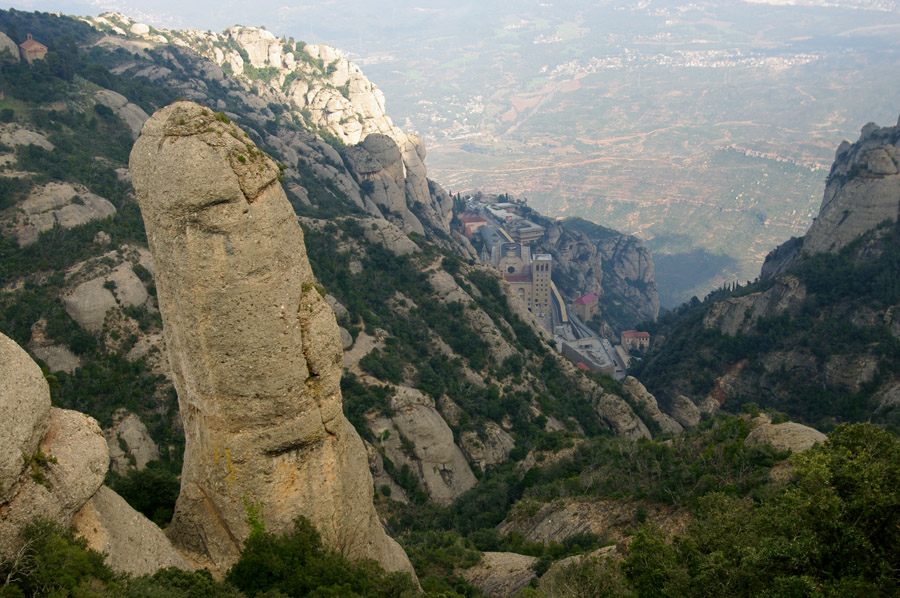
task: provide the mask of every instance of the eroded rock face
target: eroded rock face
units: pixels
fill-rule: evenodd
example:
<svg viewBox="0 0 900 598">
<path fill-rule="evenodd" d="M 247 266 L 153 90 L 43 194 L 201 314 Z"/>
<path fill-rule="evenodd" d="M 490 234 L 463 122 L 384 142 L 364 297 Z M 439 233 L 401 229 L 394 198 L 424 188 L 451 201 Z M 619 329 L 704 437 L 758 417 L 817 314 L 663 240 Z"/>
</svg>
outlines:
<svg viewBox="0 0 900 598">
<path fill-rule="evenodd" d="M 121 497 L 106 486 L 102 486 L 74 517 L 71 522 L 80 535 L 86 539 L 90 548 L 107 555 L 106 562 L 114 571 L 134 575 L 151 575 L 161 568 L 170 567 L 189 569 L 189 565 L 173 547 L 160 528 L 135 510 Z"/>
<path fill-rule="evenodd" d="M 525 588 L 537 576 L 532 566 L 538 561 L 537 557 L 505 552 L 485 552 L 480 563 L 473 567 L 462 570 L 461 575 L 470 583 L 490 596 L 499 598 L 513 595 Z"/>
<path fill-rule="evenodd" d="M 103 432 L 107 443 L 110 460 L 110 469 L 121 475 L 126 475 L 130 467 L 140 470 L 144 469 L 149 461 L 160 458 L 157 445 L 152 439 L 146 426 L 136 414 L 132 414 L 120 409 L 115 415 L 113 427 Z"/>
<path fill-rule="evenodd" d="M 362 441 L 340 411 L 341 342 L 333 312 L 315 287 L 298 221 L 277 180 L 279 167 L 255 147 L 239 128 L 191 102 L 178 102 L 152 115 L 131 154 L 132 176 L 154 260 L 159 304 L 186 436 L 182 487 L 168 535 L 177 545 L 205 565 L 221 572 L 237 559 L 248 532 L 248 510 L 261 507 L 268 531 L 285 531 L 299 514 L 310 518 L 325 540 L 352 558 L 374 558 L 389 570 L 412 570 L 405 553 L 383 530 L 372 505 L 372 485 Z"/>
<path fill-rule="evenodd" d="M 756 323 L 759 319 L 780 313 L 786 310 L 793 314 L 799 312 L 807 295 L 805 286 L 795 277 L 787 275 L 778 279 L 773 286 L 765 291 L 738 297 L 734 297 L 715 303 L 704 316 L 703 325 L 707 328 L 717 328 L 724 334 L 733 336 L 740 332 L 748 333 L 753 331 Z"/>
<path fill-rule="evenodd" d="M 106 444 L 96 420 L 78 412 L 52 408 L 46 433 L 41 440 L 38 447 L 45 458 L 43 464 L 36 463 L 32 453 L 32 462 L 26 466 L 23 462 L 21 454 L 17 455 L 23 470 L 18 477 L 15 494 L 5 504 L 0 520 L 0 555 L 18 546 L 18 532 L 37 516 L 48 518 L 67 526 L 72 518 L 101 486 L 108 467 Z"/>
<path fill-rule="evenodd" d="M 454 442 L 452 431 L 435 407 L 433 401 L 416 389 L 400 386 L 391 400 L 391 409 L 396 413 L 391 417 L 378 417 L 371 424 L 371 428 L 376 437 L 383 437 L 382 445 L 391 460 L 399 467 L 405 464 L 409 466 L 434 501 L 442 505 L 448 504 L 473 486 L 477 481 L 461 450 Z"/>
<path fill-rule="evenodd" d="M 4 335 L 0 333 L 0 424 L 0 498 L 0 502 L 5 501 L 13 492 L 24 467 L 22 455 L 34 455 L 49 425 L 51 404 L 48 386 L 40 369 L 21 347 Z"/>
<path fill-rule="evenodd" d="M 646 389 L 637 379 L 632 376 L 627 376 L 622 383 L 625 390 L 635 402 L 643 406 L 645 411 L 660 427 L 661 432 L 665 434 L 677 434 L 683 431 L 682 424 L 674 419 L 670 416 L 660 411 L 656 398 L 650 393 Z"/>
<path fill-rule="evenodd" d="M 874 228 L 885 219 L 897 220 L 898 216 L 898 202 L 900 195 L 900 125 L 882 128 L 870 122 L 862 130 L 859 140 L 852 144 L 845 142 L 839 146 L 826 186 L 819 214 L 804 237 L 802 252 L 807 255 L 823 252 L 836 252 L 862 234 Z"/>
</svg>

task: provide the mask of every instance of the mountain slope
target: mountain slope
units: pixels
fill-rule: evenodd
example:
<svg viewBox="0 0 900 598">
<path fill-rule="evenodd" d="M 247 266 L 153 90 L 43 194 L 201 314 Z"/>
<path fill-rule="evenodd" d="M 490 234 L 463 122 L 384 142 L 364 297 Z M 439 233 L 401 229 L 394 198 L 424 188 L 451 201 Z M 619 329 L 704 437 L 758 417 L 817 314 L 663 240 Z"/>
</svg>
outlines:
<svg viewBox="0 0 900 598">
<path fill-rule="evenodd" d="M 715 292 L 702 304 L 687 304 L 660 323 L 656 331 L 664 340 L 658 343 L 639 375 L 651 390 L 670 403 L 679 394 L 732 408 L 749 401 L 776 408 L 820 425 L 873 418 L 896 427 L 898 422 L 897 399 L 900 388 L 900 321 L 895 317 L 900 300 L 900 230 L 898 223 L 900 187 L 896 144 L 900 138 L 900 126 L 880 128 L 871 124 L 864 127 L 858 142 L 841 144 L 829 177 L 820 214 L 805 237 L 787 242 L 769 255 L 759 282 L 736 290 Z"/>
<path fill-rule="evenodd" d="M 377 90 L 342 58 L 319 62 L 315 56 L 332 56 L 327 48 L 294 45 L 294 69 L 253 64 L 261 47 L 274 54 L 285 45 L 259 29 L 235 28 L 221 36 L 148 30 L 121 16 L 108 16 L 93 23 L 103 32 L 74 19 L 9 11 L 0 14 L 0 30 L 31 31 L 51 49 L 34 67 L 9 63 L 2 69 L 4 155 L 0 284 L 0 328 L 43 360 L 56 404 L 87 411 L 111 431 L 125 409 L 140 415 L 172 474 L 180 471 L 182 435 L 161 337 L 151 260 L 124 161 L 144 117 L 178 97 L 188 97 L 214 110 L 222 121 L 236 120 L 249 137 L 281 163 L 284 187 L 306 230 L 312 267 L 339 316 L 346 350 L 345 411 L 369 444 L 372 468 L 402 496 L 448 503 L 475 484 L 481 471 L 505 461 L 521 461 L 537 446 L 558 446 L 567 439 L 610 431 L 632 437 L 649 436 L 649 430 L 624 399 L 628 395 L 610 379 L 590 378 L 548 348 L 535 322 L 493 271 L 474 263 L 471 244 L 449 228 L 452 200 L 425 176 L 420 144 L 391 125 L 379 107 Z M 300 106 L 285 95 L 281 79 L 312 88 L 313 103 Z M 342 114 L 351 111 L 360 118 L 334 120 L 329 106 L 339 95 Z M 232 66 L 224 69 L 187 46 L 207 40 L 202 50 Z M 352 101 L 342 95 L 340 75 L 348 78 Z M 330 98 L 319 113 L 312 109 L 325 95 Z M 345 145 L 364 133 L 371 133 L 356 145 Z"/>
</svg>

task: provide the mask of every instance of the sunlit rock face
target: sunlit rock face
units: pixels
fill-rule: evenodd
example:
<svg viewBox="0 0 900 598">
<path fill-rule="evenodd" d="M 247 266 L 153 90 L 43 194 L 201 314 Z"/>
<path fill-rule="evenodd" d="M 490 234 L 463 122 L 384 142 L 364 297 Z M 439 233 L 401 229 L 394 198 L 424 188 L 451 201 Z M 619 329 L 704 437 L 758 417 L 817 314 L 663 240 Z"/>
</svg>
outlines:
<svg viewBox="0 0 900 598">
<path fill-rule="evenodd" d="M 352 558 L 374 558 L 390 570 L 412 570 L 405 553 L 382 529 L 372 505 L 373 488 L 362 441 L 342 414 L 340 387 L 342 348 L 332 309 L 316 288 L 299 224 L 278 180 L 279 167 L 256 147 L 236 125 L 191 102 L 177 102 L 151 116 L 132 152 L 130 167 L 156 267 L 156 283 L 166 340 L 186 436 L 182 487 L 168 536 L 197 563 L 221 572 L 235 561 L 249 532 L 248 517 L 263 517 L 267 531 L 282 532 L 301 514 L 312 521 L 327 542 Z"/>
</svg>

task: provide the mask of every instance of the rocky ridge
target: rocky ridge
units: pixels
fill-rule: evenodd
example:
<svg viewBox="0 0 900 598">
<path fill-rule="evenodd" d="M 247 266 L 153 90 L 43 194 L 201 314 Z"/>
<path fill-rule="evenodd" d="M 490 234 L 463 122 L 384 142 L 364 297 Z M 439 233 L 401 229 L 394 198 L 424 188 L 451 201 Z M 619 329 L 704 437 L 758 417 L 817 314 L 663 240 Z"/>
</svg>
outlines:
<svg viewBox="0 0 900 598">
<path fill-rule="evenodd" d="M 404 232 L 426 233 L 426 228 L 437 229 L 449 237 L 452 202 L 448 194 L 428 180 L 424 163 L 425 149 L 420 139 L 396 127 L 386 115 L 384 94 L 337 50 L 326 45 L 297 43 L 280 38 L 261 28 L 234 26 L 220 34 L 200 31 L 169 31 L 152 29 L 121 14 L 106 14 L 94 19 L 91 24 L 132 41 L 117 39 L 100 42 L 119 45 L 149 44 L 150 48 L 169 43 L 196 51 L 205 61 L 192 60 L 195 73 L 218 81 L 237 83 L 232 91 L 242 102 L 258 110 L 257 124 L 272 122 L 288 125 L 296 122 L 329 135 L 348 147 L 341 156 L 309 138 L 275 130 L 269 142 L 284 149 L 282 158 L 290 166 L 296 166 L 298 149 L 311 145 L 331 156 L 333 162 L 352 170 L 355 184 L 343 184 L 343 190 L 362 208 L 373 216 L 395 215 Z M 173 73 L 168 67 L 142 73 L 151 78 L 166 78 Z M 248 115 L 229 112 L 227 103 L 222 101 L 218 107 L 235 119 Z M 188 99 L 203 101 L 203 91 L 195 89 Z M 358 184 L 364 185 L 363 194 L 358 191 Z"/>
</svg>

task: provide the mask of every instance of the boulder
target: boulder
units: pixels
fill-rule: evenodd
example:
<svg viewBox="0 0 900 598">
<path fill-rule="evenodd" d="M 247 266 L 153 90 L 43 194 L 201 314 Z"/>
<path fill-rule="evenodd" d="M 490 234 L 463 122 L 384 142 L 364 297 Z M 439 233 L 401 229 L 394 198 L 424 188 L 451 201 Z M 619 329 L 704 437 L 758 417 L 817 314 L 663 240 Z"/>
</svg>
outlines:
<svg viewBox="0 0 900 598">
<path fill-rule="evenodd" d="M 86 539 L 89 547 L 106 555 L 106 563 L 116 572 L 134 576 L 151 575 L 161 568 L 174 567 L 186 570 L 191 568 L 181 555 L 177 552 L 160 528 L 134 509 L 121 497 L 106 486 L 102 486 L 73 518 L 72 523 L 80 536 Z"/>
<path fill-rule="evenodd" d="M 0 502 L 4 502 L 12 493 L 24 468 L 23 455 L 34 455 L 49 426 L 51 405 L 48 385 L 40 369 L 27 353 L 12 340 L 0 333 Z"/>
<path fill-rule="evenodd" d="M 189 102 L 178 102 L 153 114 L 131 152 L 130 169 L 156 270 L 156 284 L 166 343 L 185 430 L 185 451 L 181 491 L 167 536 L 193 559 L 222 574 L 236 560 L 249 533 L 248 510 L 263 508 L 267 530 L 278 533 L 289 529 L 298 515 L 304 515 L 318 528 L 326 544 L 340 549 L 350 558 L 373 558 L 389 570 L 413 571 L 405 553 L 384 531 L 373 506 L 373 486 L 362 441 L 342 413 L 340 386 L 342 353 L 339 330 L 332 310 L 316 287 L 297 218 L 278 181 L 279 169 L 235 124 L 218 119 L 210 110 Z"/>
<path fill-rule="evenodd" d="M 51 408 L 48 428 L 38 447 L 40 452 L 29 455 L 28 466 L 19 477 L 17 491 L 5 504 L 0 520 L 0 556 L 6 556 L 20 544 L 18 536 L 20 530 L 37 516 L 45 517 L 67 526 L 72 518 L 96 492 L 102 484 L 108 468 L 108 457 L 106 445 L 97 422 L 92 418 L 78 412 Z"/>
<path fill-rule="evenodd" d="M 701 420 L 701 410 L 687 397 L 683 395 L 677 395 L 672 405 L 671 412 L 673 418 L 677 421 L 685 428 L 691 428 L 697 426 Z"/>
<path fill-rule="evenodd" d="M 763 443 L 771 444 L 775 448 L 779 450 L 790 450 L 794 453 L 800 452 L 812 447 L 813 445 L 826 442 L 827 438 L 824 434 L 810 427 L 795 422 L 788 422 L 779 424 L 764 423 L 753 429 L 745 440 L 745 445 L 750 446 Z"/>
</svg>

